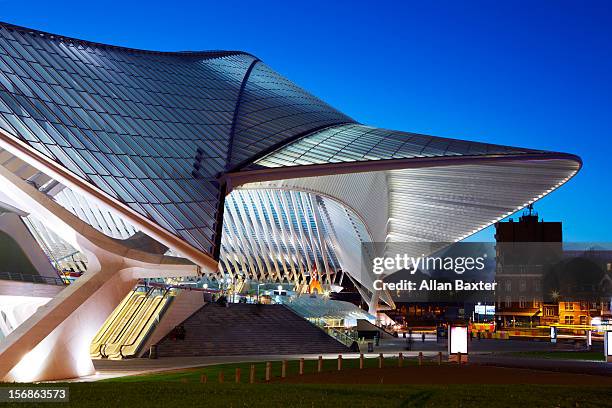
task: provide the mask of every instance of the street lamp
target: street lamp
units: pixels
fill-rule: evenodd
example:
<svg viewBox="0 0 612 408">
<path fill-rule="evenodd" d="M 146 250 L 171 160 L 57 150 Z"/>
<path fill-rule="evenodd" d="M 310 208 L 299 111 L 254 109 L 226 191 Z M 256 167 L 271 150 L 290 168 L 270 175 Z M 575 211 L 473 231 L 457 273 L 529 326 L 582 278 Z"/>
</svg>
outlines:
<svg viewBox="0 0 612 408">
<path fill-rule="evenodd" d="M 264 285 L 264 283 L 259 283 L 257 286 L 257 303 L 260 303 L 260 286 Z"/>
<path fill-rule="evenodd" d="M 604 333 L 604 351 L 605 361 L 608 363 L 612 362 L 612 331 L 606 330 Z"/>
</svg>

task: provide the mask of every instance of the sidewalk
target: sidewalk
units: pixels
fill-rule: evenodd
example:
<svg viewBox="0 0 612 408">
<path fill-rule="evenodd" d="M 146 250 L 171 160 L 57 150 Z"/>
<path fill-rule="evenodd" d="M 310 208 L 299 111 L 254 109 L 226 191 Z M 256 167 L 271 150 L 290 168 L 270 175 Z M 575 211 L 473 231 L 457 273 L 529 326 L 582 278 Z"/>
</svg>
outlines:
<svg viewBox="0 0 612 408">
<path fill-rule="evenodd" d="M 490 340 L 473 340 L 469 342 L 470 362 L 475 364 L 537 369 L 608 375 L 612 374 L 612 368 L 604 363 L 580 361 L 554 360 L 537 358 L 503 356 L 503 353 L 519 351 L 537 351 L 574 350 L 569 346 L 544 342 L 517 341 L 511 340 Z M 105 379 L 132 375 L 147 374 L 163 371 L 192 368 L 210 365 L 243 362 L 273 361 L 306 359 L 317 360 L 320 354 L 294 354 L 292 355 L 262 355 L 187 357 L 162 357 L 158 359 L 141 358 L 122 360 L 93 360 L 97 372 L 95 375 L 78 378 L 70 381 L 97 381 Z M 395 338 L 382 340 L 380 346 L 374 348 L 374 353 L 363 353 L 368 358 L 376 358 L 381 352 L 386 357 L 396 357 L 401 352 L 407 358 L 416 358 L 421 351 L 426 358 L 435 358 L 440 351 L 446 356 L 446 341 L 442 339 L 439 343 L 434 340 L 418 341 L 413 342 L 411 350 L 406 351 L 406 338 Z M 359 353 L 343 353 L 343 359 L 359 358 Z M 321 354 L 324 359 L 336 359 L 338 354 Z"/>
<path fill-rule="evenodd" d="M 80 382 L 97 381 L 105 379 L 131 375 L 148 374 L 156 372 L 181 369 L 185 369 L 210 365 L 244 362 L 295 360 L 302 358 L 309 360 L 316 360 L 320 355 L 325 359 L 338 359 L 338 354 L 294 354 L 292 355 L 264 355 L 230 356 L 190 357 L 177 357 L 153 359 L 142 358 L 122 360 L 93 360 L 97 373 L 93 375 L 70 380 L 70 382 Z M 364 353 L 365 358 L 377 358 L 381 352 L 386 357 L 397 357 L 398 352 L 389 352 L 382 350 L 372 353 Z M 406 358 L 417 358 L 419 351 L 407 352 L 401 351 Z M 359 353 L 343 353 L 342 358 L 347 359 L 359 358 Z M 431 358 L 437 356 L 438 352 L 422 352 L 424 356 Z"/>
</svg>

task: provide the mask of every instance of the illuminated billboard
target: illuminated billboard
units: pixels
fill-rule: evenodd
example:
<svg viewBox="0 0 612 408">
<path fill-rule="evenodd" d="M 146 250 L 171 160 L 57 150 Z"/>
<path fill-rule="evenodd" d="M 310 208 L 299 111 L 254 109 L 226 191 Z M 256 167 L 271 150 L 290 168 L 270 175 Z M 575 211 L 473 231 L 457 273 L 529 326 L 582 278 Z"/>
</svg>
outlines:
<svg viewBox="0 0 612 408">
<path fill-rule="evenodd" d="M 465 355 L 468 353 L 468 328 L 465 326 L 452 326 L 449 331 L 449 355 L 461 353 Z"/>
</svg>

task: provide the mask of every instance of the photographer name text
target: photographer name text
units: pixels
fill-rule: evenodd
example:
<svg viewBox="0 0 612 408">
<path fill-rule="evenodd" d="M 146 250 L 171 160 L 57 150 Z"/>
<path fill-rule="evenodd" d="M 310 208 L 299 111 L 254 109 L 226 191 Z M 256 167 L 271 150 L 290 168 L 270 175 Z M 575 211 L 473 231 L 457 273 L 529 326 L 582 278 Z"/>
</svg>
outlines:
<svg viewBox="0 0 612 408">
<path fill-rule="evenodd" d="M 396 291 L 496 291 L 497 282 L 493 282 L 477 281 L 473 282 L 462 280 L 455 280 L 452 282 L 432 280 L 424 280 L 420 282 L 416 282 L 407 280 L 402 280 L 398 282 L 385 282 L 381 279 L 373 281 L 373 289 L 379 291 L 383 290 Z"/>
</svg>

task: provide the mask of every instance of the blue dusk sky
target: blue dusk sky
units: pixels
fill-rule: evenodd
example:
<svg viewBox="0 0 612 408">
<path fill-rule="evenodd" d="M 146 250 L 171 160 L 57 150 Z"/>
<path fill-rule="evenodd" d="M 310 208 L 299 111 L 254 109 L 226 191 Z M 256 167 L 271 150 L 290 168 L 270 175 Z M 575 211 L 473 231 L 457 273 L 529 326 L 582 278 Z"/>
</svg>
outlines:
<svg viewBox="0 0 612 408">
<path fill-rule="evenodd" d="M 431 1 L 411 2 L 309 1 L 292 3 L 288 1 L 251 2 L 223 1 L 1 1 L 1 21 L 94 41 L 143 49 L 177 50 L 241 49 L 256 55 L 273 68 L 362 123 L 380 127 L 471 140 L 574 153 L 583 158 L 584 168 L 574 179 L 536 204 L 536 208 L 545 220 L 564 222 L 564 240 L 612 242 L 612 81 L 612 1 Z M 492 240 L 491 227 L 471 239 Z"/>
</svg>

